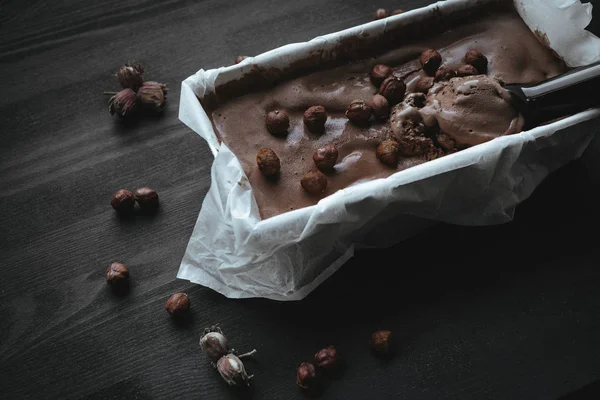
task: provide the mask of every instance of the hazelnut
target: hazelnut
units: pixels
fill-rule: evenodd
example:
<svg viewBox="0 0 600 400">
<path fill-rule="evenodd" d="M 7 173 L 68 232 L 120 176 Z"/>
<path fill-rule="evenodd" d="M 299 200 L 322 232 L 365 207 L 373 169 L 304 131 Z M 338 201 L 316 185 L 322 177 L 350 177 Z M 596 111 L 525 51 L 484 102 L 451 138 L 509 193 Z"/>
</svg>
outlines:
<svg viewBox="0 0 600 400">
<path fill-rule="evenodd" d="M 397 9 L 392 11 L 392 15 L 396 15 L 404 13 L 405 11 L 401 9 Z"/>
<path fill-rule="evenodd" d="M 108 266 L 106 273 L 106 281 L 112 285 L 121 285 L 127 282 L 129 277 L 129 271 L 127 267 L 123 264 L 118 262 L 113 262 Z"/>
<path fill-rule="evenodd" d="M 464 59 L 465 63 L 471 65 L 477 69 L 481 73 L 486 73 L 488 64 L 488 59 L 481 53 L 475 49 L 470 49 L 465 55 Z"/>
<path fill-rule="evenodd" d="M 367 105 L 366 101 L 358 100 L 354 100 L 348 107 L 345 112 L 345 114 L 349 121 L 357 125 L 363 125 L 367 124 L 371 116 L 371 107 Z"/>
<path fill-rule="evenodd" d="M 130 191 L 125 189 L 121 189 L 114 193 L 111 200 L 111 204 L 113 208 L 117 211 L 121 213 L 125 213 L 133 211 L 135 203 L 135 199 L 134 194 Z"/>
<path fill-rule="evenodd" d="M 341 363 L 338 357 L 336 348 L 331 345 L 327 347 L 320 350 L 316 353 L 314 357 L 316 366 L 324 371 L 328 371 L 332 372 L 339 368 Z"/>
<path fill-rule="evenodd" d="M 175 316 L 180 315 L 188 311 L 190 307 L 190 301 L 188 296 L 184 293 L 176 293 L 171 295 L 167 301 L 165 305 L 166 310 L 172 315 Z"/>
<path fill-rule="evenodd" d="M 327 119 L 327 114 L 325 108 L 322 106 L 312 106 L 307 109 L 304 113 L 303 120 L 304 118 L 304 123 L 310 132 L 317 133 L 322 133 Z"/>
<path fill-rule="evenodd" d="M 452 69 L 446 66 L 440 66 L 436 72 L 435 76 L 435 80 L 436 82 L 441 81 L 446 81 L 456 76 L 456 72 Z"/>
<path fill-rule="evenodd" d="M 428 49 L 423 51 L 420 57 L 420 62 L 423 69 L 429 76 L 434 76 L 437 70 L 442 62 L 442 58 L 439 52 L 433 49 Z"/>
<path fill-rule="evenodd" d="M 274 135 L 285 135 L 289 128 L 289 117 L 285 112 L 277 110 L 273 110 L 267 114 L 266 119 L 266 126 L 269 132 Z"/>
<path fill-rule="evenodd" d="M 156 191 L 147 187 L 137 188 L 134 194 L 136 200 L 140 206 L 142 210 L 146 210 L 148 211 L 155 210 L 159 205 L 159 199 L 158 195 Z"/>
<path fill-rule="evenodd" d="M 326 189 L 327 185 L 327 179 L 325 175 L 318 170 L 314 169 L 307 172 L 301 180 L 301 185 L 306 192 L 313 194 L 317 194 L 322 193 Z"/>
<path fill-rule="evenodd" d="M 434 77 L 421 77 L 415 86 L 414 91 L 426 94 L 433 85 L 434 81 Z"/>
<path fill-rule="evenodd" d="M 399 78 L 394 76 L 390 76 L 383 81 L 379 89 L 379 94 L 385 97 L 388 101 L 390 105 L 394 105 L 402 101 L 406 90 L 406 85 L 403 80 Z"/>
<path fill-rule="evenodd" d="M 249 57 L 248 56 L 244 56 L 241 55 L 237 56 L 235 60 L 235 64 L 239 64 L 241 62 L 245 59 Z"/>
<path fill-rule="evenodd" d="M 393 348 L 392 345 L 392 332 L 388 330 L 380 330 L 375 332 L 371 336 L 370 346 L 372 351 L 377 355 L 382 356 L 391 356 Z"/>
<path fill-rule="evenodd" d="M 384 119 L 389 116 L 390 110 L 389 104 L 386 98 L 379 94 L 375 94 L 368 103 L 371 108 L 373 116 L 377 119 Z"/>
<path fill-rule="evenodd" d="M 302 362 L 298 368 L 297 373 L 297 382 L 298 386 L 305 390 L 313 390 L 317 388 L 319 384 L 319 378 L 317 374 L 317 370 L 313 364 L 309 362 Z"/>
<path fill-rule="evenodd" d="M 338 151 L 335 145 L 329 144 L 318 149 L 313 155 L 313 160 L 317 168 L 318 168 L 322 171 L 331 171 L 333 170 L 338 158 Z"/>
<path fill-rule="evenodd" d="M 382 8 L 378 9 L 377 8 L 375 15 L 375 20 L 377 20 L 385 18 L 389 16 L 389 15 L 388 11 Z"/>
<path fill-rule="evenodd" d="M 384 80 L 392 74 L 392 69 L 384 64 L 376 64 L 371 71 L 370 76 L 371 82 L 378 88 Z"/>
<path fill-rule="evenodd" d="M 272 176 L 278 173 L 280 169 L 280 162 L 279 158 L 273 150 L 269 148 L 261 148 L 258 152 L 256 158 L 257 164 L 260 171 L 266 176 Z"/>
<path fill-rule="evenodd" d="M 398 163 L 398 156 L 399 144 L 394 140 L 385 140 L 380 143 L 377 147 L 376 151 L 376 155 L 380 162 L 389 166 L 396 167 Z"/>
<path fill-rule="evenodd" d="M 478 75 L 479 71 L 473 66 L 468 64 L 467 64 L 460 66 L 457 70 L 457 76 L 462 77 L 474 75 Z"/>
</svg>

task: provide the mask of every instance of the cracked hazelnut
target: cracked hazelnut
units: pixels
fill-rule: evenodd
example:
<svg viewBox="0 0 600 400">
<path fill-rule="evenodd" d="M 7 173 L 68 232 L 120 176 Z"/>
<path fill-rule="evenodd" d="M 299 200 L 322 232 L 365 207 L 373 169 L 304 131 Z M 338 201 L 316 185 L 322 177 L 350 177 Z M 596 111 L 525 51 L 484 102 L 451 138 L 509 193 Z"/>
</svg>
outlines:
<svg viewBox="0 0 600 400">
<path fill-rule="evenodd" d="M 357 125 L 363 125 L 367 124 L 371 116 L 371 108 L 365 101 L 359 100 L 354 100 L 348 107 L 345 112 L 345 114 L 349 121 Z"/>
<path fill-rule="evenodd" d="M 458 77 L 462 77 L 474 75 L 478 75 L 480 73 L 479 72 L 476 68 L 471 65 L 467 64 L 460 66 L 457 70 L 457 75 Z"/>
<path fill-rule="evenodd" d="M 285 135 L 288 131 L 290 123 L 288 115 L 284 111 L 274 110 L 267 114 L 266 119 L 266 126 L 269 132 L 274 135 Z"/>
<path fill-rule="evenodd" d="M 390 110 L 389 103 L 385 97 L 379 94 L 375 94 L 368 103 L 371 108 L 373 116 L 377 119 L 385 119 L 389 116 Z"/>
<path fill-rule="evenodd" d="M 312 390 L 316 389 L 319 384 L 319 378 L 317 374 L 317 370 L 313 364 L 309 362 L 302 362 L 298 368 L 297 373 L 297 382 L 298 386 L 305 390 Z"/>
<path fill-rule="evenodd" d="M 373 68 L 370 73 L 370 78 L 372 83 L 378 88 L 384 80 L 392 74 L 392 69 L 384 64 L 376 64 Z"/>
<path fill-rule="evenodd" d="M 426 94 L 433 85 L 434 81 L 434 77 L 421 77 L 415 86 L 414 91 Z"/>
<path fill-rule="evenodd" d="M 256 159 L 258 167 L 262 174 L 269 177 L 274 175 L 278 173 L 280 169 L 280 159 L 272 149 L 268 148 L 261 148 L 257 154 Z"/>
<path fill-rule="evenodd" d="M 406 86 L 405 82 L 401 79 L 394 76 L 390 76 L 383 81 L 378 92 L 387 99 L 390 105 L 394 105 L 402 101 L 404 97 L 406 90 Z"/>
<path fill-rule="evenodd" d="M 456 72 L 452 69 L 446 66 L 442 66 L 440 67 L 439 67 L 435 74 L 435 80 L 436 82 L 441 81 L 446 81 L 456 76 Z"/>
<path fill-rule="evenodd" d="M 434 76 L 437 70 L 442 62 L 442 58 L 439 52 L 433 49 L 428 49 L 423 51 L 420 57 L 420 62 L 423 69 L 429 76 Z"/>
<path fill-rule="evenodd" d="M 188 296 L 184 293 L 176 293 L 171 295 L 167 301 L 165 305 L 166 310 L 172 315 L 176 316 L 184 313 L 188 311 L 190 307 L 190 301 Z"/>
<path fill-rule="evenodd" d="M 376 151 L 376 155 L 380 162 L 389 166 L 396 167 L 398 163 L 398 156 L 399 144 L 394 140 L 383 140 L 377 147 Z"/>
<path fill-rule="evenodd" d="M 328 371 L 332 372 L 340 367 L 341 363 L 337 353 L 337 349 L 331 345 L 327 347 L 320 350 L 316 353 L 314 357 L 316 366 L 324 371 Z"/>
<path fill-rule="evenodd" d="M 481 53 L 475 49 L 470 49 L 465 55 L 464 59 L 465 63 L 471 65 L 477 69 L 481 73 L 486 73 L 488 64 L 488 59 Z"/>
<path fill-rule="evenodd" d="M 304 113 L 303 120 L 304 118 L 304 123 L 310 132 L 317 133 L 322 133 L 327 119 L 327 114 L 325 108 L 322 106 L 312 106 L 307 109 Z"/>
<path fill-rule="evenodd" d="M 244 56 L 240 55 L 241 56 L 237 56 L 235 60 L 235 64 L 238 64 L 244 60 L 244 59 L 248 58 L 248 56 Z"/>
<path fill-rule="evenodd" d="M 141 210 L 155 210 L 159 205 L 159 199 L 158 195 L 156 191 L 147 187 L 137 188 L 134 194 L 136 200 L 140 206 Z"/>
<path fill-rule="evenodd" d="M 389 15 L 388 11 L 382 8 L 376 10 L 375 17 L 376 20 L 382 19 L 388 17 Z"/>
<path fill-rule="evenodd" d="M 130 191 L 125 189 L 121 189 L 114 193 L 111 200 L 111 204 L 114 209 L 120 213 L 128 213 L 133 211 L 135 203 L 135 199 L 134 194 Z"/>
<path fill-rule="evenodd" d="M 314 169 L 307 172 L 301 180 L 301 185 L 306 192 L 313 194 L 317 194 L 321 193 L 326 189 L 327 185 L 327 179 L 325 175 L 317 169 Z"/>
<path fill-rule="evenodd" d="M 313 160 L 317 168 L 318 168 L 322 171 L 331 171 L 333 170 L 338 158 L 338 151 L 335 145 L 329 144 L 318 149 L 313 155 Z"/>
<path fill-rule="evenodd" d="M 393 350 L 392 341 L 392 332 L 388 330 L 381 330 L 374 332 L 371 336 L 370 346 L 372 351 L 377 355 L 386 357 L 391 355 Z"/>
<path fill-rule="evenodd" d="M 123 264 L 118 262 L 113 262 L 108 266 L 106 273 L 106 281 L 112 285 L 120 285 L 124 283 L 128 280 L 129 276 L 129 271 L 127 267 Z"/>
</svg>

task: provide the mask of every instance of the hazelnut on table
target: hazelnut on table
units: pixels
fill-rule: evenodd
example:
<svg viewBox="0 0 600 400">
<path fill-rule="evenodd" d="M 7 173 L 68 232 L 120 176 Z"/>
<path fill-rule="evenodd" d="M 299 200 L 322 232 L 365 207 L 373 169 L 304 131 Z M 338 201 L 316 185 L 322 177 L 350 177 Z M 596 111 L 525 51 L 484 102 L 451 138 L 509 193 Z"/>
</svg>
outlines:
<svg viewBox="0 0 600 400">
<path fill-rule="evenodd" d="M 320 350 L 316 353 L 314 357 L 316 366 L 322 370 L 328 372 L 334 372 L 340 368 L 341 364 L 337 351 L 335 347 L 330 345 Z"/>
<path fill-rule="evenodd" d="M 128 213 L 133 211 L 135 203 L 135 199 L 134 194 L 130 191 L 125 189 L 121 189 L 113 194 L 111 201 L 112 206 L 117 212 L 122 213 Z"/>
<path fill-rule="evenodd" d="M 305 390 L 313 390 L 317 388 L 320 384 L 319 380 L 319 376 L 317 375 L 317 371 L 315 367 L 312 363 L 308 362 L 302 362 L 298 368 L 297 373 L 297 385 L 301 388 Z"/>
<path fill-rule="evenodd" d="M 106 279 L 109 284 L 114 285 L 121 285 L 127 282 L 130 274 L 128 268 L 124 264 L 117 262 L 113 262 L 108 266 L 106 273 Z"/>
<path fill-rule="evenodd" d="M 371 335 L 370 346 L 371 349 L 374 354 L 383 357 L 388 357 L 392 354 L 393 350 L 393 339 L 392 332 L 388 330 L 378 330 Z"/>
<path fill-rule="evenodd" d="M 148 211 L 155 210 L 159 205 L 159 198 L 157 192 L 153 189 L 147 187 L 137 188 L 134 194 L 136 200 L 142 209 Z"/>
<path fill-rule="evenodd" d="M 281 136 L 287 134 L 289 127 L 290 123 L 288 115 L 284 112 L 279 110 L 273 110 L 267 114 L 265 123 L 268 131 L 273 135 L 277 136 Z"/>
<path fill-rule="evenodd" d="M 190 307 L 190 301 L 188 296 L 184 293 L 176 293 L 171 295 L 165 304 L 165 308 L 168 312 L 170 314 L 174 316 L 178 316 L 188 311 Z"/>
<path fill-rule="evenodd" d="M 377 20 L 385 18 L 389 16 L 389 12 L 385 9 L 381 8 L 379 9 L 377 9 L 375 13 L 375 20 Z"/>
</svg>

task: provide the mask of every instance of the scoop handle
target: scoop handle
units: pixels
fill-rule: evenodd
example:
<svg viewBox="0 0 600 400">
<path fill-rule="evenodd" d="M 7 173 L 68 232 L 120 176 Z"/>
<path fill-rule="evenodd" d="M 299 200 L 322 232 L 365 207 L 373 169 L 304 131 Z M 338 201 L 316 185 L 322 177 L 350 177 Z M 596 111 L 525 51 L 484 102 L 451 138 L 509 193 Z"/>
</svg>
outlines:
<svg viewBox="0 0 600 400">
<path fill-rule="evenodd" d="M 525 116 L 527 128 L 558 118 L 563 117 L 596 106 L 600 105 L 600 61 L 592 64 L 574 69 L 533 86 L 527 87 L 516 85 L 504 86 L 513 96 L 516 105 Z"/>
</svg>

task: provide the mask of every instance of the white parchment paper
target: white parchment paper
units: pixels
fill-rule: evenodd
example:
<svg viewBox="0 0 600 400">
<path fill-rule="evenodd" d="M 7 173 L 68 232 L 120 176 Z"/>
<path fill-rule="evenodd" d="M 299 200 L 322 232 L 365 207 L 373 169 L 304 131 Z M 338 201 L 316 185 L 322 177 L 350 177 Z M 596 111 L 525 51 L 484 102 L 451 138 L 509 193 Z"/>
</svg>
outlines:
<svg viewBox="0 0 600 400">
<path fill-rule="evenodd" d="M 487 0 L 451 0 L 314 39 L 309 42 L 288 45 L 246 60 L 237 65 L 207 71 L 201 70 L 182 83 L 179 118 L 206 140 L 215 156 L 211 172 L 212 183 L 204 202 L 177 276 L 211 288 L 230 298 L 262 297 L 279 300 L 298 300 L 303 298 L 344 264 L 359 247 L 386 247 L 410 237 L 436 221 L 467 225 L 483 225 L 503 223 L 511 220 L 514 207 L 528 196 L 549 173 L 581 155 L 599 127 L 600 109 L 589 110 L 552 124 L 515 135 L 507 136 L 399 172 L 389 177 L 351 186 L 323 199 L 316 205 L 262 220 L 249 183 L 237 158 L 224 144 L 220 144 L 209 120 L 198 99 L 213 91 L 216 85 L 238 78 L 255 66 L 280 68 L 303 58 L 310 52 L 333 52 L 342 38 L 362 33 L 380 35 L 391 26 L 420 18 L 434 11 L 443 14 L 463 10 Z M 583 30 L 591 20 L 591 4 L 582 4 L 577 0 L 515 0 L 515 6 L 529 27 L 571 66 L 581 66 L 600 60 L 600 39 Z"/>
</svg>

